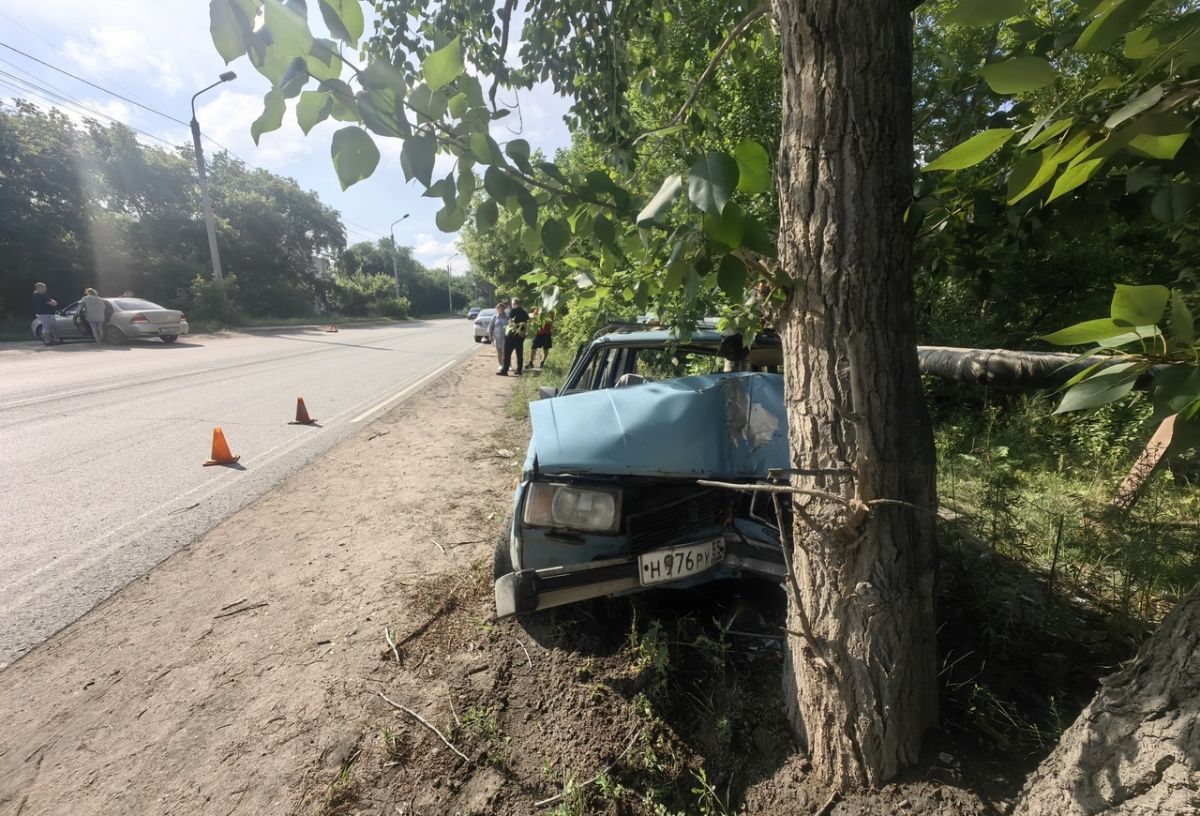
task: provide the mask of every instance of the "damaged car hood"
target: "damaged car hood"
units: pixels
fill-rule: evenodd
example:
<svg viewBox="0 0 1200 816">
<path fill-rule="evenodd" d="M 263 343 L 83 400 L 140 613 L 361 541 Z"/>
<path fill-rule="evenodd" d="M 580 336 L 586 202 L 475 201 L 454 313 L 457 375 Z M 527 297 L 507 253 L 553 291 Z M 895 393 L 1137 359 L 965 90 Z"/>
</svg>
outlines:
<svg viewBox="0 0 1200 816">
<path fill-rule="evenodd" d="M 581 393 L 530 403 L 533 431 L 529 464 L 546 473 L 727 479 L 764 478 L 770 468 L 790 468 L 782 375 L 761 373 L 728 373 L 689 377 Z"/>
</svg>

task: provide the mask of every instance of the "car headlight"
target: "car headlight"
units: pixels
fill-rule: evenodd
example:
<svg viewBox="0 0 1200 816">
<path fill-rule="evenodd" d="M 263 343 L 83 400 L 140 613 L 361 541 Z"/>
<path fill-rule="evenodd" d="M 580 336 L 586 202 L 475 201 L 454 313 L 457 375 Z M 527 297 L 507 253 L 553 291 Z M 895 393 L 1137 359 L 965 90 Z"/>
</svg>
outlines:
<svg viewBox="0 0 1200 816">
<path fill-rule="evenodd" d="M 584 487 L 570 485 L 535 482 L 530 485 L 524 508 L 523 519 L 525 524 L 532 526 L 565 528 L 602 533 L 616 532 L 620 525 L 620 491 L 615 489 Z"/>
</svg>

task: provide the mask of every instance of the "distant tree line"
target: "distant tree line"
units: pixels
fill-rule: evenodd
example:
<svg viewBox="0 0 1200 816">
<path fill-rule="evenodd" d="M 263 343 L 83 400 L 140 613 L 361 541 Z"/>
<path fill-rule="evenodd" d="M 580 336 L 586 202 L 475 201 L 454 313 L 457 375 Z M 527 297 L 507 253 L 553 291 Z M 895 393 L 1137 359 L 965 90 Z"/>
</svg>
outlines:
<svg viewBox="0 0 1200 816">
<path fill-rule="evenodd" d="M 192 148 L 187 145 L 169 149 L 144 145 L 128 127 L 88 120 L 78 124 L 59 111 L 20 101 L 0 109 L 0 268 L 0 315 L 26 314 L 34 281 L 44 281 L 63 306 L 91 285 L 105 297 L 127 292 L 185 310 L 195 318 L 298 317 L 324 312 L 399 317 L 446 312 L 448 305 L 445 270 L 429 270 L 413 258 L 411 247 L 395 248 L 401 298 L 396 298 L 390 239 L 348 246 L 339 213 L 291 179 L 252 167 L 223 151 L 209 157 L 210 192 L 226 285 L 223 294 L 215 288 Z M 456 307 L 470 300 L 469 284 L 457 278 Z"/>
</svg>

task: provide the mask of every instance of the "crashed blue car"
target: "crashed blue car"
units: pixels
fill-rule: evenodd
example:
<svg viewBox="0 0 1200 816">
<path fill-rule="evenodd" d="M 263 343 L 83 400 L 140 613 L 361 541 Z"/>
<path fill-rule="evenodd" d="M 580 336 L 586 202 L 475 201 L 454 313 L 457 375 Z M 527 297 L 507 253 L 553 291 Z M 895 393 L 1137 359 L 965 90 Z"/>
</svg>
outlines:
<svg viewBox="0 0 1200 816">
<path fill-rule="evenodd" d="M 497 541 L 494 566 L 496 612 L 500 618 L 600 597 L 631 593 L 659 587 L 686 588 L 710 581 L 751 575 L 780 582 L 786 574 L 776 513 L 771 495 L 699 484 L 700 480 L 752 484 L 766 481 L 770 470 L 790 468 L 779 338 L 762 338 L 748 350 L 712 330 L 701 330 L 679 342 L 666 331 L 635 327 L 611 327 L 581 348 L 560 392 L 543 388 L 543 399 L 531 404 L 532 440 L 515 493 L 512 522 Z"/>
</svg>

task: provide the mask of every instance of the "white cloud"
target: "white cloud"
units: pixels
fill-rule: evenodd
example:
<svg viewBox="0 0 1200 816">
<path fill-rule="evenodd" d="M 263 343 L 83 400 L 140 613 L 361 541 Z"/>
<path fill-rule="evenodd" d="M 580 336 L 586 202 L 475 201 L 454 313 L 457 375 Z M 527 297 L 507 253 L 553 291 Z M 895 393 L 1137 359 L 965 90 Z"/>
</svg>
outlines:
<svg viewBox="0 0 1200 816">
<path fill-rule="evenodd" d="M 285 114 L 283 125 L 280 129 L 262 135 L 256 147 L 250 132 L 250 125 L 262 114 L 263 102 L 259 96 L 224 90 L 215 99 L 198 107 L 197 116 L 203 134 L 252 164 L 274 170 L 285 168 L 302 160 L 322 145 L 328 145 L 328 138 L 314 134 L 306 137 L 295 122 L 291 109 Z M 206 149 L 213 149 L 211 143 Z"/>
<path fill-rule="evenodd" d="M 428 266 L 444 269 L 447 262 L 460 251 L 456 237 L 423 233 L 419 233 L 412 237 L 416 242 L 413 251 L 416 258 Z M 465 260 L 456 260 L 459 264 L 465 264 Z M 440 240 L 446 236 L 451 240 Z"/>
<path fill-rule="evenodd" d="M 136 71 L 153 86 L 172 94 L 181 89 L 182 83 L 174 55 L 166 49 L 153 48 L 144 31 L 109 24 L 105 24 L 89 29 L 87 39 L 81 40 L 71 36 L 64 42 L 64 50 L 71 58 L 94 74 L 105 72 L 114 73 Z"/>
</svg>

